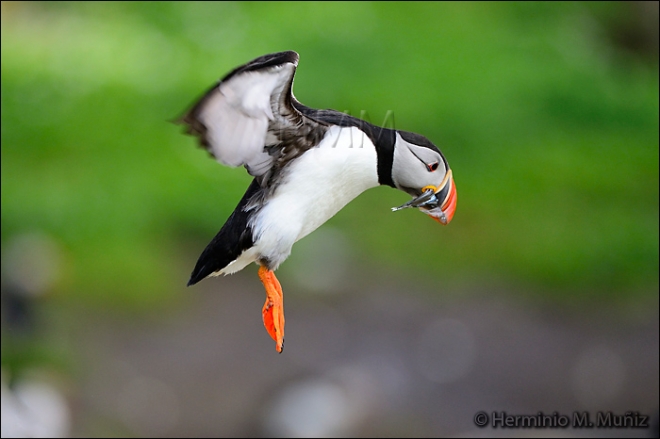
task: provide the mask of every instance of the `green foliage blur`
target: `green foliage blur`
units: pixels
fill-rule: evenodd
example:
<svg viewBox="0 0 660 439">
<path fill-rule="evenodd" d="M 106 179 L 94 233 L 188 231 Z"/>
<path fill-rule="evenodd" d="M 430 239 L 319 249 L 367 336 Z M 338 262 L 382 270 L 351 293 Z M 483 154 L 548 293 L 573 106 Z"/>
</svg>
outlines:
<svg viewBox="0 0 660 439">
<path fill-rule="evenodd" d="M 380 124 L 391 111 L 397 128 L 423 133 L 441 148 L 454 171 L 459 201 L 454 221 L 446 228 L 411 210 L 393 214 L 388 209 L 407 201 L 407 194 L 382 187 L 366 192 L 329 222 L 349 237 L 365 266 L 396 272 L 428 283 L 434 294 L 445 294 L 450 287 L 502 285 L 548 299 L 633 300 L 658 293 L 658 47 L 644 45 L 644 13 L 625 3 L 333 3 L 80 2 L 2 3 L 2 247 L 20 233 L 44 232 L 62 246 L 64 262 L 55 289 L 64 296 L 90 303 L 140 309 L 170 300 L 180 294 L 197 257 L 234 208 L 251 179 L 244 170 L 221 167 L 172 121 L 228 70 L 265 53 L 293 49 L 301 55 L 294 90 L 298 99 L 310 107 L 344 110 Z"/>
</svg>

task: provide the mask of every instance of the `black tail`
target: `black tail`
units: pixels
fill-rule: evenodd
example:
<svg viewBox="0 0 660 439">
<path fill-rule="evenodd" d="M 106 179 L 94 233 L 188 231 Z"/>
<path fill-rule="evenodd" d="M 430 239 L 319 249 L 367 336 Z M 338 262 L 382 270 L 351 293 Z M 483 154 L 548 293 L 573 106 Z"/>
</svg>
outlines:
<svg viewBox="0 0 660 439">
<path fill-rule="evenodd" d="M 247 212 L 243 211 L 249 200 L 261 189 L 255 178 L 250 185 L 234 211 L 218 233 L 207 246 L 200 256 L 187 284 L 189 286 L 193 285 L 215 272 L 219 271 L 238 258 L 242 252 L 252 247 L 254 243 L 251 229 L 248 225 L 249 216 L 256 211 Z"/>
</svg>

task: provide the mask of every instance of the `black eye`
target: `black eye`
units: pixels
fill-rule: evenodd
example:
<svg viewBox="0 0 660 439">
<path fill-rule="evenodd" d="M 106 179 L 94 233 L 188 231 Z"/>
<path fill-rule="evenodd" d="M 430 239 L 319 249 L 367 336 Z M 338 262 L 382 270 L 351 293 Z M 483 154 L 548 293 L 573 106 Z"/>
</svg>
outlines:
<svg viewBox="0 0 660 439">
<path fill-rule="evenodd" d="M 439 165 L 438 162 L 435 162 L 429 165 L 426 165 L 429 172 L 431 172 L 436 171 Z"/>
</svg>

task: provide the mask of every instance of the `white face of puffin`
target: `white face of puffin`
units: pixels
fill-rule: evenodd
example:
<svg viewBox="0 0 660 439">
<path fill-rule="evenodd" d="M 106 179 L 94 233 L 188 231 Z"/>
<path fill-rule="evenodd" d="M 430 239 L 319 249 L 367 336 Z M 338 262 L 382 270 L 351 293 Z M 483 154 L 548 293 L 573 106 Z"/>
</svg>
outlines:
<svg viewBox="0 0 660 439">
<path fill-rule="evenodd" d="M 392 179 L 398 188 L 410 194 L 414 199 L 392 210 L 395 211 L 410 207 L 418 208 L 424 213 L 444 225 L 448 224 L 453 217 L 456 208 L 457 194 L 451 170 L 446 161 L 437 148 L 427 139 L 421 135 L 398 131 L 396 137 L 392 170 Z"/>
</svg>

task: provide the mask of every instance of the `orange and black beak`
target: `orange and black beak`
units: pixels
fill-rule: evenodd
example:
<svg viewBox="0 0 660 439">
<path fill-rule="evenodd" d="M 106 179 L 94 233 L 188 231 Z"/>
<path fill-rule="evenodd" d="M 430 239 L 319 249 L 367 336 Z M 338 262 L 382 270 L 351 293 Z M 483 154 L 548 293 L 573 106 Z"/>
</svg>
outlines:
<svg viewBox="0 0 660 439">
<path fill-rule="evenodd" d="M 430 216 L 435 220 L 444 225 L 449 224 L 453 217 L 456 209 L 457 199 L 457 193 L 451 169 L 449 170 L 439 187 L 429 186 L 422 188 L 422 194 L 401 206 L 391 209 L 394 211 L 409 207 L 415 207 L 421 209 L 422 212 Z"/>
<path fill-rule="evenodd" d="M 437 221 L 444 225 L 449 224 L 453 217 L 456 209 L 457 201 L 457 193 L 451 169 L 449 170 L 440 186 L 435 191 L 435 196 L 438 200 L 436 205 L 420 206 L 423 211 Z M 428 188 L 434 190 L 431 186 Z"/>
</svg>

